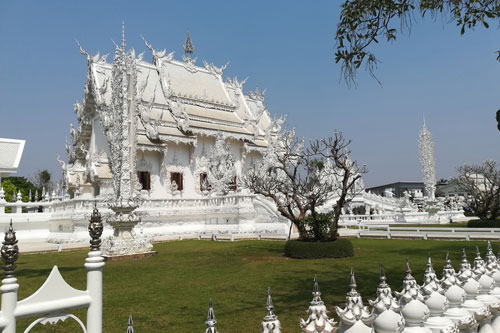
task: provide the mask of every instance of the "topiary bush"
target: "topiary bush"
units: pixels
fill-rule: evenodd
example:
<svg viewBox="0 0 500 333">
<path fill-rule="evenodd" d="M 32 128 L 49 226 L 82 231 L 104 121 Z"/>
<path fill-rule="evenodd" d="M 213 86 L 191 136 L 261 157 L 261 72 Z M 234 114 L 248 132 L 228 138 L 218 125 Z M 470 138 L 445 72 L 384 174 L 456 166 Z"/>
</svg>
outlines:
<svg viewBox="0 0 500 333">
<path fill-rule="evenodd" d="M 285 256 L 292 258 L 301 259 L 328 258 L 335 258 L 350 257 L 354 255 L 354 252 L 352 244 L 349 239 L 339 238 L 334 241 L 321 242 L 317 242 L 294 240 L 287 241 L 285 247 Z"/>
<path fill-rule="evenodd" d="M 500 228 L 500 221 L 498 220 L 485 220 L 475 219 L 473 220 L 469 220 L 467 223 L 467 227 L 472 228 Z"/>
</svg>

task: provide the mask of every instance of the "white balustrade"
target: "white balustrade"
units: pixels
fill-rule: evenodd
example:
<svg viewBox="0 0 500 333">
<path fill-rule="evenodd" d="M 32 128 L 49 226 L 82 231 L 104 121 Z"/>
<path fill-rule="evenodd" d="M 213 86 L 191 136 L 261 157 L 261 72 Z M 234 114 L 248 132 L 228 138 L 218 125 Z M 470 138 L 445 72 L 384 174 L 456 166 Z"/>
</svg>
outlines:
<svg viewBox="0 0 500 333">
<path fill-rule="evenodd" d="M 20 301 L 17 294 L 19 287 L 15 273 L 16 263 L 19 252 L 16 236 L 11 223 L 9 229 L 6 233 L 1 251 L 4 275 L 0 289 L 1 294 L 0 329 L 5 333 L 16 333 L 16 322 L 18 318 L 38 316 L 23 332 L 28 333 L 37 324 L 55 324 L 68 318 L 75 320 L 80 326 L 83 332 L 102 333 L 102 271 L 104 264 L 104 260 L 99 249 L 103 227 L 100 215 L 97 210 L 94 210 L 89 226 L 89 231 L 91 235 L 91 249 L 84 265 L 87 271 L 87 290 L 81 290 L 74 289 L 64 279 L 55 265 L 44 284 L 32 295 Z M 78 317 L 68 312 L 76 308 L 87 308 L 87 319 L 86 326 Z"/>
</svg>

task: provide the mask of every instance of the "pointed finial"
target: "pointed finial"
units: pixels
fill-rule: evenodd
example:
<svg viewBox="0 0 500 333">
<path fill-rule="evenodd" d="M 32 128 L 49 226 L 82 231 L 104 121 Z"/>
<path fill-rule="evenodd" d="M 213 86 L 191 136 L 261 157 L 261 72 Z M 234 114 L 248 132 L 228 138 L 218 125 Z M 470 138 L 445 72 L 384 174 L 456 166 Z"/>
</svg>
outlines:
<svg viewBox="0 0 500 333">
<path fill-rule="evenodd" d="M 478 246 L 476 244 L 476 258 L 474 259 L 482 259 L 481 256 Z"/>
<path fill-rule="evenodd" d="M 446 267 L 450 267 L 451 265 L 451 260 L 449 256 L 449 251 L 447 251 L 446 254 L 445 261 L 445 265 Z"/>
<path fill-rule="evenodd" d="M 188 30 L 186 41 L 184 47 L 184 51 L 186 55 L 191 54 L 193 54 L 194 51 L 194 47 L 191 40 L 189 31 Z"/>
<path fill-rule="evenodd" d="M 125 52 L 125 48 L 126 44 L 125 43 L 125 24 L 123 20 L 122 22 L 122 36 L 121 47 L 123 52 Z"/>
<path fill-rule="evenodd" d="M 127 332 L 128 333 L 134 333 L 133 322 L 132 315 L 129 315 L 128 323 Z"/>
<path fill-rule="evenodd" d="M 277 318 L 273 311 L 274 307 L 271 295 L 271 290 L 269 286 L 268 288 L 266 304 L 267 314 L 264 318 L 264 320 L 273 320 Z"/>
<path fill-rule="evenodd" d="M 428 253 L 427 266 L 425 273 L 433 273 L 434 271 L 432 263 L 432 261 L 430 253 Z"/>
<path fill-rule="evenodd" d="M 313 294 L 313 295 L 318 294 L 320 294 L 319 286 L 316 274 L 314 277 Z"/>
<path fill-rule="evenodd" d="M 409 262 L 409 259 L 407 259 L 406 262 L 406 271 L 405 271 L 407 275 L 412 273 Z"/>
<path fill-rule="evenodd" d="M 319 287 L 319 286 L 316 274 L 314 277 L 314 282 L 312 296 L 313 294 L 313 299 L 311 302 L 311 304 L 320 304 L 322 301 L 320 297 L 321 293 Z"/>
<path fill-rule="evenodd" d="M 266 305 L 266 309 L 269 311 L 272 311 L 274 308 L 273 301 L 272 303 L 271 290 L 269 286 L 268 289 Z"/>
<path fill-rule="evenodd" d="M 384 267 L 383 265 L 380 265 L 380 276 L 379 274 L 380 280 L 380 285 L 385 285 L 386 283 L 386 278 L 385 274 Z"/>
<path fill-rule="evenodd" d="M 15 263 L 19 255 L 18 242 L 15 235 L 15 231 L 13 230 L 12 219 L 10 219 L 10 223 L 8 231 L 5 234 L 4 240 L 2 244 L 3 244 L 0 251 L 3 263 L 4 277 L 13 277 L 14 275 L 16 266 Z"/>
<path fill-rule="evenodd" d="M 491 244 L 491 243 L 488 239 L 487 244 L 487 254 L 492 254 L 493 252 Z"/>
<path fill-rule="evenodd" d="M 351 291 L 356 291 L 357 285 L 356 283 L 354 270 L 351 266 L 351 273 L 350 271 L 351 276 L 350 279 L 350 283 L 349 287 L 351 288 Z"/>
<path fill-rule="evenodd" d="M 207 317 L 207 321 L 206 319 L 205 323 L 207 326 L 206 332 L 215 333 L 217 332 L 215 326 L 217 322 L 215 316 L 213 309 L 213 305 L 212 300 L 210 297 L 209 303 L 209 307 Z"/>
</svg>

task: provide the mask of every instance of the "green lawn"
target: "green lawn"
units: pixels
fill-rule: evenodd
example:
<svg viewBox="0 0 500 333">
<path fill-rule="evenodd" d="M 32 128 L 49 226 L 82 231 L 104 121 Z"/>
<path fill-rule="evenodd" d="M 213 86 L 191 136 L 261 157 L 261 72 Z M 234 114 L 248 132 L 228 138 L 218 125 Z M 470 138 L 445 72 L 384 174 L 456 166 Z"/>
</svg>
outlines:
<svg viewBox="0 0 500 333">
<path fill-rule="evenodd" d="M 317 274 L 323 299 L 333 313 L 333 305 L 340 305 L 344 300 L 348 287 L 350 266 L 354 267 L 359 288 L 365 301 L 374 296 L 378 282 L 379 265 L 384 263 L 389 284 L 395 289 L 400 290 L 405 268 L 405 259 L 409 258 L 416 278 L 421 283 L 428 251 L 432 254 L 436 271 L 441 272 L 445 254 L 449 250 L 454 266 L 458 266 L 462 246 L 466 248 L 472 262 L 474 245 L 479 245 L 484 257 L 487 242 L 352 239 L 355 250 L 355 257 L 342 259 L 296 260 L 283 257 L 284 242 L 270 241 L 215 242 L 209 241 L 182 241 L 154 244 L 159 255 L 151 258 L 107 263 L 104 269 L 104 332 L 125 332 L 129 314 L 133 315 L 135 332 L 203 332 L 209 298 L 213 298 L 218 330 L 222 333 L 245 332 L 260 332 L 260 322 L 265 313 L 266 290 L 269 285 L 272 289 L 275 311 L 281 321 L 284 332 L 299 332 L 299 318 L 305 318 L 305 312 L 311 299 L 312 279 Z M 52 265 L 57 264 L 66 280 L 73 286 L 81 289 L 85 288 L 85 270 L 83 266 L 87 251 L 70 251 L 58 253 L 30 255 L 20 255 L 18 262 L 19 299 L 25 298 L 39 288 L 48 275 Z M 55 330 L 39 327 L 31 332 L 78 332 L 78 328 L 68 321 L 57 325 Z M 18 326 L 19 333 L 31 322 L 25 319 Z M 76 314 L 86 317 L 82 310 L 77 310 Z"/>
</svg>

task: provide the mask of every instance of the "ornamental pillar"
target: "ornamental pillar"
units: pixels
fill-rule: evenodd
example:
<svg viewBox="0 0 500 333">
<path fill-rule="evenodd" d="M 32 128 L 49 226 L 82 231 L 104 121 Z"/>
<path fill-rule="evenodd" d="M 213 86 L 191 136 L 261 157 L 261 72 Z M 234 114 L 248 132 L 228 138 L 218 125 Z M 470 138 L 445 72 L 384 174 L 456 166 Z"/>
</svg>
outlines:
<svg viewBox="0 0 500 333">
<path fill-rule="evenodd" d="M 101 237 L 103 230 L 102 218 L 96 207 L 95 207 L 91 216 L 89 226 L 88 228 L 91 239 L 90 241 L 91 249 L 85 261 L 85 267 L 87 271 L 87 291 L 92 300 L 87 310 L 87 331 L 90 333 L 102 333 L 102 270 L 105 264 L 100 251 Z"/>
<path fill-rule="evenodd" d="M 5 235 L 3 245 L 1 248 L 1 257 L 3 264 L 3 268 L 4 274 L 0 291 L 2 293 L 1 300 L 1 314 L 0 321 L 3 325 L 5 322 L 5 327 L 2 332 L 5 333 L 16 333 L 16 326 L 15 311 L 17 304 L 17 293 L 19 286 L 17 283 L 17 279 L 15 275 L 15 267 L 16 269 L 15 261 L 17 260 L 19 252 L 17 241 L 12 225 L 12 219 L 9 228 Z"/>
</svg>

